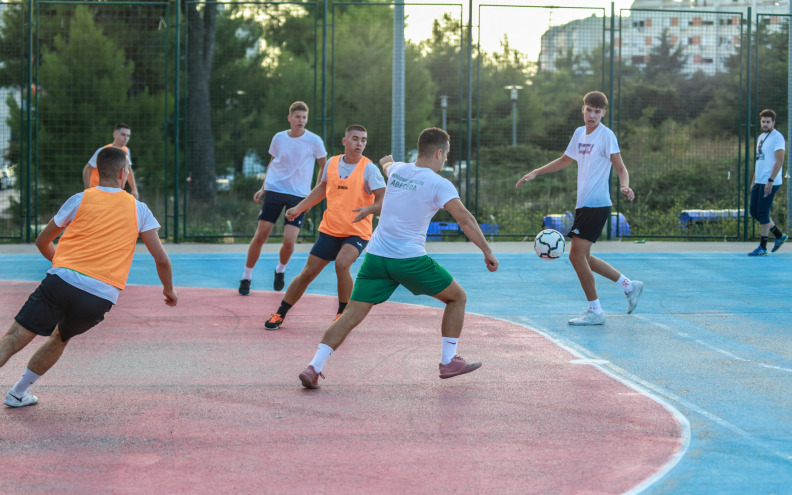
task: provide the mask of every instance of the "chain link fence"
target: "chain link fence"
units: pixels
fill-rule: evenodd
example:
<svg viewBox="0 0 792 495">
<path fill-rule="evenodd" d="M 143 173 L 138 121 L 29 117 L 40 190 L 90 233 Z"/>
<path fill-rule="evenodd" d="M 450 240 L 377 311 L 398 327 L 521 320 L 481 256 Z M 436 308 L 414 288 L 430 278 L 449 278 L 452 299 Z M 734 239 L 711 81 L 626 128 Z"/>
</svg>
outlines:
<svg viewBox="0 0 792 495">
<path fill-rule="evenodd" d="M 344 128 L 353 123 L 368 128 L 367 156 L 374 161 L 392 152 L 413 159 L 418 132 L 428 126 L 444 127 L 452 136 L 452 151 L 442 174 L 458 186 L 463 202 L 475 213 L 488 236 L 506 239 L 528 238 L 544 227 L 567 228 L 576 201 L 576 166 L 513 189 L 521 175 L 562 155 L 575 128 L 582 126 L 582 96 L 593 89 L 607 93 L 611 102 L 603 122 L 616 132 L 637 200 L 618 199 L 618 178 L 612 175 L 613 218 L 604 236 L 751 239 L 759 230 L 745 214 L 760 109 L 770 107 L 778 113 L 777 127 L 786 137 L 789 21 L 788 16 L 739 12 L 606 9 L 482 4 L 469 13 L 467 3 L 405 4 L 404 69 L 394 66 L 395 5 L 388 3 L 334 2 L 182 2 L 65 2 L 28 0 L 0 3 L 0 73 L 1 113 L 0 238 L 30 242 L 68 197 L 82 189 L 82 169 L 96 149 L 111 142 L 114 125 L 123 121 L 131 127 L 131 157 L 140 195 L 164 226 L 160 234 L 173 240 L 214 239 L 244 242 L 254 233 L 259 206 L 251 200 L 266 172 L 270 139 L 286 127 L 289 103 L 300 99 L 310 106 L 309 128 L 324 138 L 329 155 L 341 153 Z M 392 150 L 393 80 L 404 80 L 404 149 Z M 445 228 L 431 239 L 463 238 L 442 210 L 434 220 Z M 313 238 L 322 213 L 319 206 L 309 216 L 301 237 Z M 778 194 L 773 215 L 785 230 L 787 199 Z"/>
</svg>

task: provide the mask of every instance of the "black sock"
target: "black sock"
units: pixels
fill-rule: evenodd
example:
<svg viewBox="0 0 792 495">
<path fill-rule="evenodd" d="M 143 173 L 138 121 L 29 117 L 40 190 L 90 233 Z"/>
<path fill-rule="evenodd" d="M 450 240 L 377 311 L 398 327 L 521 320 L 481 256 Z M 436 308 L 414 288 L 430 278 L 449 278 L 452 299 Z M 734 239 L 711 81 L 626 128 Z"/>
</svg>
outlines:
<svg viewBox="0 0 792 495">
<path fill-rule="evenodd" d="M 770 230 L 770 231 L 775 237 L 776 238 L 781 238 L 783 234 L 782 233 L 777 227 L 775 224 Z"/>
<path fill-rule="evenodd" d="M 292 305 L 282 300 L 279 308 L 277 312 L 277 313 L 281 315 L 281 317 L 285 317 L 287 313 L 292 307 Z"/>
<path fill-rule="evenodd" d="M 763 248 L 761 249 L 766 249 L 767 247 L 768 237 L 764 236 L 763 235 L 760 239 L 760 246 Z"/>
<path fill-rule="evenodd" d="M 348 304 L 348 302 L 345 303 L 339 302 L 338 310 L 337 313 L 340 314 L 344 311 Z"/>
</svg>

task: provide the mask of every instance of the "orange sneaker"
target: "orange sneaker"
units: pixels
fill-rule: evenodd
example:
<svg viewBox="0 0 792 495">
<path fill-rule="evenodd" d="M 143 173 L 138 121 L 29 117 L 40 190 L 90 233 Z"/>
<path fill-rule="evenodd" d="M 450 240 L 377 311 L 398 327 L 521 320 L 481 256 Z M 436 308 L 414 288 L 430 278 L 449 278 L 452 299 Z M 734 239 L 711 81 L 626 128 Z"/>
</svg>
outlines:
<svg viewBox="0 0 792 495">
<path fill-rule="evenodd" d="M 265 329 L 270 330 L 277 330 L 284 321 L 284 318 L 280 314 L 276 313 L 271 315 L 270 319 L 265 323 Z"/>
</svg>

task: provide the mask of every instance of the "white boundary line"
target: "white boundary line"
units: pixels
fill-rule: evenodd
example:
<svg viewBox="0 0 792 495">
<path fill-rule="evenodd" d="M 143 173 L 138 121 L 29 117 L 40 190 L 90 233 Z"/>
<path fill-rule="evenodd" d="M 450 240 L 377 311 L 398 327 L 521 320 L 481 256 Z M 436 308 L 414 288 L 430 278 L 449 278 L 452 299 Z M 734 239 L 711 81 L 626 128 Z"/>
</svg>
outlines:
<svg viewBox="0 0 792 495">
<path fill-rule="evenodd" d="M 682 427 L 681 447 L 657 472 L 625 493 L 625 495 L 635 495 L 641 493 L 669 473 L 680 461 L 685 455 L 689 447 L 691 439 L 690 423 L 684 415 L 667 401 L 649 391 L 650 389 L 657 391 L 657 387 L 615 366 L 588 350 L 570 342 L 565 342 L 553 336 L 550 331 L 539 326 L 529 319 L 520 317 L 521 322 L 475 313 L 468 313 L 520 325 L 540 335 L 554 344 L 580 359 L 584 360 L 581 364 L 590 364 L 606 375 L 659 404 L 671 414 Z M 625 375 L 630 377 L 629 379 L 619 375 Z M 605 368 L 606 364 L 611 369 Z"/>
</svg>

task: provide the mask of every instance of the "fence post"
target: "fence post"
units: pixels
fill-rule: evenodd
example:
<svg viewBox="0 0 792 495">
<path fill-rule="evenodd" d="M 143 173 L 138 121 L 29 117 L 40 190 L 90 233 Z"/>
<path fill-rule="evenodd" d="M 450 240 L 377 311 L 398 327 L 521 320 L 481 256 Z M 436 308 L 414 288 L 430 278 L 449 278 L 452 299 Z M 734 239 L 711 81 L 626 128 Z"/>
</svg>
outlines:
<svg viewBox="0 0 792 495">
<path fill-rule="evenodd" d="M 751 38 L 752 32 L 752 9 L 748 6 L 747 13 L 748 24 L 746 37 L 747 55 L 746 68 L 747 66 L 746 83 L 747 92 L 746 115 L 745 138 L 746 148 L 745 146 L 744 170 L 743 203 L 745 208 L 744 212 L 743 241 L 748 241 L 748 225 L 749 219 L 748 208 L 749 180 L 750 142 L 751 115 L 752 111 L 751 102 L 751 48 L 752 42 Z"/>
<path fill-rule="evenodd" d="M 396 0 L 394 6 L 393 29 L 393 53 L 392 98 L 391 151 L 396 161 L 403 161 L 405 149 L 405 52 L 404 23 L 404 0 Z"/>
<path fill-rule="evenodd" d="M 789 4 L 789 11 L 790 17 L 787 18 L 787 22 L 789 34 L 788 45 L 788 83 L 787 92 L 788 102 L 787 109 L 788 115 L 787 136 L 787 143 L 790 140 L 792 131 L 792 0 Z M 787 182 L 786 186 L 787 194 L 786 221 L 785 230 L 789 231 L 792 224 L 792 188 L 789 183 L 790 175 L 790 166 L 792 166 L 792 154 L 788 151 L 786 156 L 787 160 L 786 174 L 784 178 Z"/>
</svg>

